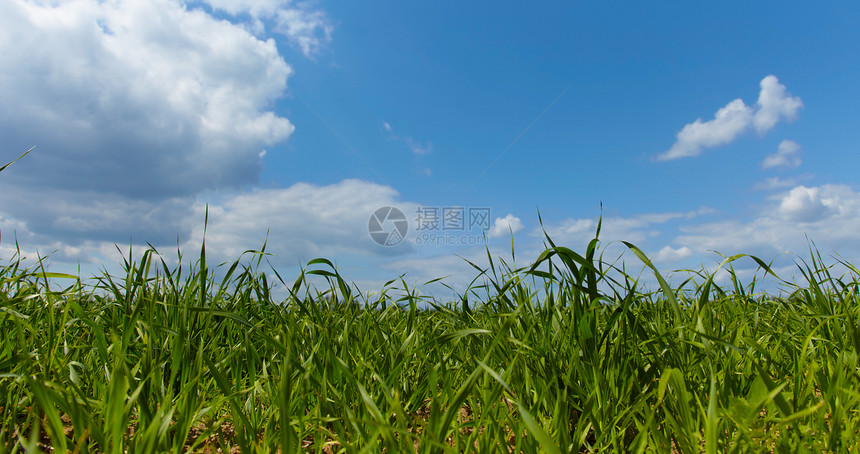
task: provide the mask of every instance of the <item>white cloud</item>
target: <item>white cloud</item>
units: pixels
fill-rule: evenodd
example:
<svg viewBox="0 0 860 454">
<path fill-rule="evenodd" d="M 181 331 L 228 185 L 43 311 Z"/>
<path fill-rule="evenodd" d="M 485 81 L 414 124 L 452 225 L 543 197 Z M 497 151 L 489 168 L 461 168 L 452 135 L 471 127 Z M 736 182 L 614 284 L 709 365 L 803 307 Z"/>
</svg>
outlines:
<svg viewBox="0 0 860 454">
<path fill-rule="evenodd" d="M 470 284 L 477 295 L 485 295 L 486 288 L 475 289 L 487 281 L 493 275 L 488 258 L 488 254 L 493 257 L 493 265 L 500 276 L 504 274 L 506 266 L 512 269 L 528 265 L 534 262 L 542 250 L 530 249 L 518 246 L 516 250 L 516 261 L 511 255 L 510 245 L 503 247 L 485 247 L 475 246 L 458 250 L 457 254 L 439 254 L 420 257 L 405 257 L 385 264 L 381 267 L 388 270 L 388 274 L 398 276 L 406 272 L 405 281 L 410 285 L 419 285 L 434 279 L 442 278 L 441 282 L 422 288 L 422 294 L 435 296 L 438 301 L 451 301 L 450 297 L 456 296 L 444 285 L 449 286 L 462 295 Z M 484 276 L 478 277 L 480 273 L 469 262 L 488 272 Z M 474 304 L 476 300 L 471 294 L 469 300 Z M 370 289 L 378 289 L 380 285 L 371 285 Z"/>
<path fill-rule="evenodd" d="M 815 187 L 809 188 L 805 186 L 797 186 L 790 191 L 781 201 L 779 207 L 779 212 L 783 218 L 789 221 L 808 222 L 812 222 L 820 220 L 828 216 L 831 206 L 835 204 L 833 199 L 822 199 L 821 188 Z"/>
<path fill-rule="evenodd" d="M 174 244 L 178 235 L 186 235 L 188 228 L 184 222 L 195 199 L 193 196 L 169 197 L 155 199 L 133 198 L 105 191 L 71 190 L 46 187 L 15 186 L 3 181 L 0 185 L 0 204 L 2 215 L 22 222 L 17 228 L 22 227 L 33 235 L 27 239 L 30 244 L 50 244 L 57 240 L 76 248 L 87 241 L 98 241 L 128 243 L 130 239 L 157 244 Z M 4 235 L 8 227 L 3 225 Z M 20 203 L 27 199 L 30 203 Z"/>
<path fill-rule="evenodd" d="M 760 94 L 758 99 L 757 108 L 753 121 L 754 127 L 759 134 L 764 134 L 776 125 L 778 121 L 782 120 L 787 121 L 792 121 L 796 118 L 798 110 L 804 105 L 799 97 L 794 97 L 787 93 L 784 85 L 780 84 L 777 78 L 773 75 L 769 75 L 762 80 L 760 84 L 761 88 Z"/>
<path fill-rule="evenodd" d="M 635 273 L 643 264 L 615 240 L 623 240 L 635 244 L 657 263 L 670 263 L 692 269 L 704 266 L 711 271 L 722 259 L 717 252 L 727 255 L 743 253 L 757 256 L 766 261 L 773 260 L 782 278 L 802 280 L 792 262 L 798 256 L 807 256 L 810 239 L 821 254 L 827 257 L 833 250 L 850 263 L 857 263 L 860 258 L 860 238 L 856 233 L 860 220 L 860 193 L 846 185 L 827 184 L 813 187 L 799 186 L 770 197 L 756 206 L 758 214 L 748 219 L 734 219 L 724 216 L 714 218 L 713 210 L 704 209 L 686 213 L 656 213 L 626 217 L 604 218 L 600 237 L 605 260 L 612 261 L 621 256 L 617 266 L 624 265 L 628 271 Z M 582 252 L 593 237 L 597 219 L 569 219 L 555 223 L 545 223 L 546 231 L 554 243 Z M 741 275 L 751 278 L 756 265 L 743 260 L 735 270 L 745 269 Z M 544 233 L 536 229 L 533 236 L 542 237 Z M 708 215 L 711 219 L 698 220 L 700 215 Z"/>
<path fill-rule="evenodd" d="M 178 245 L 187 253 L 194 254 L 202 242 L 205 213 L 208 205 L 208 223 L 206 231 L 207 250 L 213 262 L 235 260 L 244 250 L 260 248 L 268 236 L 268 251 L 274 254 L 269 260 L 275 265 L 296 266 L 316 257 L 395 256 L 411 251 L 413 247 L 409 239 L 393 247 L 382 247 L 375 243 L 368 232 L 368 221 L 375 210 L 384 206 L 396 206 L 409 216 L 417 209 L 417 204 L 400 201 L 394 188 L 358 180 L 345 180 L 335 184 L 321 186 L 302 183 L 282 188 L 223 193 L 204 198 L 180 198 L 167 201 L 132 201 L 113 195 L 90 194 L 88 199 L 77 201 L 70 200 L 51 206 L 53 210 L 40 214 L 26 213 L 31 222 L 0 215 L 2 230 L 2 245 L 7 248 L 12 245 L 16 234 L 26 249 L 44 255 L 54 250 L 79 252 L 77 256 L 62 253 L 55 256 L 59 261 L 72 262 L 79 260 L 95 263 L 116 262 L 114 243 L 125 249 L 130 243 L 141 249 L 149 242 L 165 254 Z M 0 207 L 21 194 L 0 194 Z M 56 192 L 41 192 L 32 195 L 62 197 Z"/>
<path fill-rule="evenodd" d="M 674 239 L 674 243 L 689 247 L 697 253 L 709 250 L 715 250 L 727 253 L 744 253 L 761 254 L 766 257 L 772 254 L 787 251 L 801 255 L 807 248 L 807 237 L 817 243 L 822 252 L 835 250 L 847 256 L 860 254 L 860 239 L 856 234 L 856 226 L 860 224 L 860 195 L 848 186 L 828 184 L 814 187 L 798 186 L 776 197 L 762 209 L 758 216 L 748 221 L 724 220 L 682 227 L 680 235 Z"/>
<path fill-rule="evenodd" d="M 322 47 L 331 41 L 333 27 L 323 10 L 312 9 L 313 2 L 301 2 L 297 3 L 291 0 L 203 0 L 214 8 L 228 13 L 234 16 L 247 13 L 252 19 L 251 29 L 257 34 L 262 34 L 266 32 L 265 22 L 273 22 L 273 31 L 281 34 L 287 38 L 289 42 L 297 47 L 308 57 L 319 52 Z"/>
<path fill-rule="evenodd" d="M 658 156 L 658 160 L 662 161 L 694 156 L 701 154 L 703 148 L 708 148 L 732 142 L 748 127 L 753 117 L 752 110 L 740 99 L 736 99 L 718 111 L 712 120 L 705 122 L 699 119 L 692 123 L 685 126 L 677 135 L 677 140 L 670 150 Z"/>
<path fill-rule="evenodd" d="M 764 134 L 777 124 L 779 120 L 790 121 L 795 119 L 798 111 L 803 105 L 800 98 L 791 96 L 775 76 L 769 75 L 760 82 L 761 89 L 758 101 L 753 109 L 737 98 L 716 112 L 714 119 L 704 122 L 700 119 L 684 126 L 677 136 L 676 143 L 667 151 L 656 156 L 656 160 L 663 161 L 695 156 L 701 154 L 704 148 L 709 148 L 730 143 L 752 126 L 760 134 Z"/>
<path fill-rule="evenodd" d="M 762 168 L 766 169 L 775 167 L 796 168 L 800 166 L 802 162 L 800 156 L 800 145 L 793 141 L 789 140 L 783 140 L 779 145 L 776 153 L 767 156 L 762 163 Z"/>
<path fill-rule="evenodd" d="M 255 182 L 260 169 L 259 152 L 265 147 L 285 140 L 295 130 L 290 121 L 270 111 L 272 103 L 283 94 L 292 70 L 279 54 L 274 41 L 257 39 L 240 25 L 212 17 L 201 10 L 188 10 L 180 1 L 168 0 L 102 2 L 94 0 L 52 3 L 12 0 L 0 3 L 0 75 L 0 135 L 11 149 L 38 147 L 20 165 L 18 175 L 30 175 L 29 180 L 19 179 L 16 184 L 37 184 L 61 188 L 114 192 L 139 199 L 193 194 L 204 189 L 246 185 Z"/>
<path fill-rule="evenodd" d="M 405 137 L 405 142 L 414 155 L 425 155 L 429 154 L 433 151 L 433 147 L 431 143 L 423 144 L 413 140 L 411 137 Z"/>
<path fill-rule="evenodd" d="M 774 190 L 787 188 L 797 186 L 799 181 L 811 178 L 811 175 L 804 175 L 797 178 L 790 178 L 784 179 L 777 177 L 768 178 L 764 181 L 753 186 L 753 189 L 758 190 Z"/>
<path fill-rule="evenodd" d="M 653 261 L 658 263 L 675 262 L 688 258 L 693 255 L 693 250 L 686 246 L 675 249 L 667 245 L 661 249 L 655 256 Z"/>
<path fill-rule="evenodd" d="M 235 258 L 244 250 L 260 247 L 268 231 L 269 251 L 275 254 L 274 263 L 293 265 L 318 257 L 346 256 L 352 254 L 377 255 L 401 254 L 412 249 L 409 240 L 392 247 L 382 247 L 374 243 L 368 232 L 368 220 L 379 207 L 396 206 L 409 217 L 418 205 L 398 201 L 396 191 L 390 187 L 358 180 L 345 180 L 338 183 L 324 186 L 298 183 L 287 188 L 273 189 L 260 189 L 228 196 L 209 206 L 209 223 L 206 234 L 206 244 L 225 259 Z M 190 221 L 198 226 L 191 243 L 200 243 L 202 231 L 200 221 L 204 217 L 205 204 L 198 201 L 194 206 Z"/>
<path fill-rule="evenodd" d="M 283 202 L 295 213 L 308 217 L 306 232 L 279 219 L 277 208 L 271 214 L 252 211 L 265 203 L 251 195 L 239 196 L 237 191 L 256 184 L 266 150 L 288 138 L 295 131 L 291 122 L 274 111 L 275 102 L 285 94 L 292 71 L 267 32 L 281 33 L 305 54 L 313 54 L 330 39 L 331 28 L 323 12 L 313 9 L 313 4 L 277 0 L 208 2 L 217 12 L 212 15 L 203 3 L 178 0 L 87 0 L 68 1 L 10 0 L 0 2 L 0 138 L 15 157 L 35 144 L 33 152 L 3 173 L 0 184 L 0 226 L 3 230 L 1 258 L 10 257 L 16 234 L 27 255 L 54 253 L 52 262 L 114 264 L 116 244 L 143 250 L 147 242 L 160 247 L 191 246 L 203 222 L 201 193 L 215 198 L 210 207 L 227 219 L 211 217 L 214 242 L 221 241 L 230 252 L 237 251 L 239 238 L 218 232 L 237 220 L 230 217 L 235 213 L 288 227 L 272 229 L 286 236 L 278 239 L 294 247 L 276 247 L 288 260 L 327 247 L 319 232 L 338 232 L 334 222 L 323 214 Z M 349 183 L 315 188 L 314 203 L 349 186 L 358 194 L 351 198 L 341 195 L 358 209 L 366 207 L 355 197 L 392 203 L 391 188 Z M 276 201 L 288 200 L 306 187 L 295 186 L 268 193 Z M 265 228 L 257 226 L 249 235 L 250 247 L 259 247 L 265 238 Z M 290 242 L 290 236 L 308 233 L 307 240 Z"/>
<path fill-rule="evenodd" d="M 276 31 L 288 37 L 291 42 L 295 42 L 306 56 L 317 53 L 322 46 L 330 41 L 333 28 L 329 23 L 324 13 L 318 10 L 309 10 L 302 8 L 279 9 L 276 18 L 277 22 Z M 317 29 L 321 31 L 321 35 L 317 33 Z"/>
<path fill-rule="evenodd" d="M 417 286 L 434 279 L 442 278 L 441 282 L 452 287 L 462 293 L 479 272 L 466 261 L 466 259 L 483 268 L 488 266 L 486 250 L 481 248 L 474 248 L 459 256 L 452 254 L 444 254 L 425 257 L 415 257 L 403 258 L 386 263 L 383 267 L 392 278 L 406 273 L 404 278 L 409 286 Z M 440 288 L 441 284 L 437 284 L 432 288 L 422 288 L 422 294 L 431 294 L 453 296 L 450 291 Z M 368 283 L 374 288 L 379 288 L 378 284 Z M 493 251 L 494 255 L 499 251 Z"/>
<path fill-rule="evenodd" d="M 402 137 L 394 133 L 393 127 L 387 122 L 383 120 L 383 127 L 388 134 L 389 132 L 389 139 L 392 140 L 400 141 L 414 154 L 420 156 L 431 154 L 433 150 L 432 142 L 422 143 L 413 139 L 411 136 L 406 136 Z"/>
<path fill-rule="evenodd" d="M 492 238 L 508 236 L 514 233 L 516 233 L 523 229 L 523 225 L 520 219 L 511 214 L 507 214 L 504 218 L 500 217 L 496 218 L 493 225 L 488 233 L 488 237 Z"/>
<path fill-rule="evenodd" d="M 704 208 L 699 211 L 659 213 L 649 213 L 628 217 L 611 217 L 603 218 L 601 226 L 600 239 L 603 244 L 621 240 L 638 244 L 659 236 L 661 232 L 660 226 L 674 220 L 691 219 L 700 215 L 710 214 L 710 209 Z M 544 225 L 544 230 L 556 244 L 566 244 L 576 248 L 584 248 L 595 235 L 597 227 L 597 219 L 567 219 L 557 223 Z M 534 234 L 542 237 L 544 233 L 537 229 Z"/>
</svg>

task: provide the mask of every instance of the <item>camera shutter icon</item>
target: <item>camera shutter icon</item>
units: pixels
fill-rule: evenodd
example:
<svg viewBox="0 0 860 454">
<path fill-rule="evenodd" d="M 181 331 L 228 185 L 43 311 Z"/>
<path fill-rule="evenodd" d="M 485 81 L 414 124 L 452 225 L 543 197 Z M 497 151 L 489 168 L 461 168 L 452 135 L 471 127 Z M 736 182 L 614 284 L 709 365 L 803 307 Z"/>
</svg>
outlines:
<svg viewBox="0 0 860 454">
<path fill-rule="evenodd" d="M 386 206 L 378 209 L 372 214 L 368 222 L 368 231 L 375 242 L 383 246 L 393 246 L 401 242 L 405 237 L 408 231 L 408 221 L 404 213 L 396 207 Z M 386 227 L 385 223 L 388 221 L 392 221 Z"/>
</svg>

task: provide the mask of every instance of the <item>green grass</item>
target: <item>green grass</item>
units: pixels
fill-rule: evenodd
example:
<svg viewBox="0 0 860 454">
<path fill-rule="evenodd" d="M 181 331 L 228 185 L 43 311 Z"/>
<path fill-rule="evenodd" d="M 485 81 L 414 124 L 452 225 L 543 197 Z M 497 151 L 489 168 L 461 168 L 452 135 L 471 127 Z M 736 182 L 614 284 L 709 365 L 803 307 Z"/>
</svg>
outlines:
<svg viewBox="0 0 860 454">
<path fill-rule="evenodd" d="M 808 282 L 772 296 L 755 291 L 756 282 L 740 283 L 732 267 L 736 261 L 754 261 L 768 272 L 765 262 L 746 256 L 730 257 L 721 266 L 732 274 L 729 289 L 715 285 L 712 274 L 700 272 L 673 289 L 635 246 L 627 244 L 632 258 L 639 256 L 660 285 L 658 291 L 644 291 L 639 282 L 601 259 L 596 239 L 582 255 L 546 240 L 548 248 L 532 266 L 516 269 L 493 258 L 458 302 L 440 304 L 395 279 L 375 294 L 363 294 L 349 285 L 326 259 L 313 260 L 296 280 L 285 280 L 274 270 L 261 271 L 265 252 L 250 251 L 241 259 L 212 270 L 202 250 L 194 268 L 170 267 L 151 249 L 137 262 L 126 258 L 123 276 L 104 275 L 91 283 L 45 272 L 41 262 L 26 269 L 17 258 L 0 270 L 0 452 L 42 452 L 52 447 L 59 452 L 368 452 L 683 452 L 844 452 L 857 450 L 860 423 L 858 270 L 847 262 L 848 275 L 835 276 L 816 252 L 798 268 Z M 289 293 L 287 300 L 276 300 L 271 293 L 274 283 Z M 308 285 L 311 277 L 329 284 L 321 289 Z"/>
</svg>

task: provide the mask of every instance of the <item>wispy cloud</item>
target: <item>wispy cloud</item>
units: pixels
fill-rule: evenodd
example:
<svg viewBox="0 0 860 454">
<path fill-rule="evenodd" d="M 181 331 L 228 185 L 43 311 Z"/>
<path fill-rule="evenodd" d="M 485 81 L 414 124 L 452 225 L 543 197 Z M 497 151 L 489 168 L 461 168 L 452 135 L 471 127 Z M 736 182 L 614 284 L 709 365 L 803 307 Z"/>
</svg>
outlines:
<svg viewBox="0 0 860 454">
<path fill-rule="evenodd" d="M 659 263 L 669 263 L 679 261 L 691 257 L 693 254 L 693 250 L 686 246 L 678 248 L 673 248 L 667 245 L 658 251 L 656 255 L 654 256 L 653 261 Z"/>
<path fill-rule="evenodd" d="M 260 36 L 267 32 L 266 22 L 274 23 L 271 30 L 286 37 L 288 42 L 299 49 L 306 56 L 311 57 L 320 51 L 324 46 L 330 42 L 334 28 L 324 11 L 314 7 L 314 2 L 297 2 L 290 0 L 202 0 L 214 8 L 235 16 L 246 13 L 251 19 L 250 29 Z"/>
<path fill-rule="evenodd" d="M 766 191 L 783 189 L 797 186 L 799 181 L 811 178 L 811 175 L 804 175 L 800 177 L 788 178 L 782 179 L 784 178 L 774 177 L 768 178 L 764 181 L 756 184 L 753 187 L 754 190 L 764 190 Z"/>
<path fill-rule="evenodd" d="M 757 103 L 754 107 L 747 106 L 741 99 L 736 99 L 717 111 L 713 119 L 708 121 L 696 120 L 692 123 L 685 125 L 677 135 L 676 142 L 669 150 L 656 156 L 656 160 L 665 161 L 696 156 L 702 153 L 703 149 L 710 148 L 731 143 L 743 133 L 752 127 L 760 134 L 766 133 L 780 121 L 791 121 L 795 119 L 798 111 L 803 105 L 800 98 L 791 96 L 774 75 L 769 75 L 760 82 L 761 89 Z"/>
<path fill-rule="evenodd" d="M 383 128 L 389 135 L 390 139 L 402 142 L 413 154 L 421 156 L 430 154 L 433 150 L 433 146 L 431 142 L 423 143 L 415 140 L 410 136 L 402 136 L 395 134 L 393 127 L 387 121 L 383 121 Z"/>
<path fill-rule="evenodd" d="M 800 155 L 801 146 L 795 142 L 790 140 L 783 140 L 779 145 L 776 153 L 767 156 L 762 163 L 762 168 L 767 169 L 776 167 L 791 168 L 796 168 L 800 166 L 802 162 Z"/>
<path fill-rule="evenodd" d="M 405 139 L 409 148 L 413 154 L 420 155 L 426 155 L 430 154 L 433 150 L 433 146 L 429 143 L 424 144 L 414 141 L 412 138 L 408 137 Z"/>
<path fill-rule="evenodd" d="M 607 217 L 602 220 L 600 237 L 602 241 L 607 242 L 622 240 L 637 243 L 641 243 L 653 238 L 660 236 L 662 231 L 666 229 L 665 225 L 672 221 L 689 220 L 700 216 L 712 214 L 712 210 L 708 208 L 704 208 L 694 211 L 680 212 L 646 213 L 628 217 L 619 216 Z M 598 224 L 597 220 L 589 218 L 571 218 L 557 222 L 544 224 L 543 228 L 553 241 L 562 244 L 567 244 L 573 247 L 585 247 L 594 236 Z M 536 236 L 542 237 L 544 232 L 537 230 L 533 232 Z"/>
</svg>

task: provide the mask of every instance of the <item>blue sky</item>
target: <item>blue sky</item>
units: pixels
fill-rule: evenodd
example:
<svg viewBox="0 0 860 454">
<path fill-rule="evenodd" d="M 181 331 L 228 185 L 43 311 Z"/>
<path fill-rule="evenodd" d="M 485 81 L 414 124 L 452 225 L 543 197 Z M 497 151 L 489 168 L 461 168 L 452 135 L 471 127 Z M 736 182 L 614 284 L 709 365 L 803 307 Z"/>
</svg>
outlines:
<svg viewBox="0 0 860 454">
<path fill-rule="evenodd" d="M 617 239 L 635 242 L 664 270 L 713 266 L 723 254 L 749 253 L 777 261 L 779 271 L 791 276 L 795 254 L 805 255 L 808 236 L 826 256 L 835 252 L 855 263 L 860 253 L 860 196 L 856 175 L 860 137 L 856 105 L 860 105 L 860 6 L 851 2 L 807 3 L 586 3 L 531 5 L 491 2 L 291 2 L 287 0 L 10 1 L 0 6 L 0 160 L 7 163 L 34 145 L 34 152 L 3 172 L 0 182 L 0 259 L 12 258 L 15 240 L 28 258 L 51 253 L 51 267 L 96 272 L 118 262 L 116 247 L 154 245 L 167 255 L 178 245 L 190 252 L 200 247 L 205 209 L 210 208 L 206 242 L 209 255 L 227 261 L 267 240 L 272 264 L 289 275 L 314 256 L 335 260 L 345 277 L 369 292 L 402 273 L 416 283 L 443 276 L 459 289 L 475 276 L 462 258 L 485 264 L 486 252 L 509 257 L 512 232 L 520 266 L 541 253 L 544 239 L 537 212 L 554 241 L 581 251 L 593 234 L 602 202 L 606 251 L 621 253 Z M 419 209 L 490 209 L 487 244 L 479 229 L 420 228 Z M 380 246 L 368 234 L 368 222 L 377 207 L 395 206 L 408 216 L 408 235 L 395 246 Z M 427 237 L 481 244 L 427 245 Z M 384 231 L 396 230 L 391 221 L 381 224 Z"/>
</svg>

